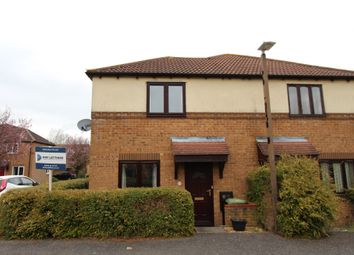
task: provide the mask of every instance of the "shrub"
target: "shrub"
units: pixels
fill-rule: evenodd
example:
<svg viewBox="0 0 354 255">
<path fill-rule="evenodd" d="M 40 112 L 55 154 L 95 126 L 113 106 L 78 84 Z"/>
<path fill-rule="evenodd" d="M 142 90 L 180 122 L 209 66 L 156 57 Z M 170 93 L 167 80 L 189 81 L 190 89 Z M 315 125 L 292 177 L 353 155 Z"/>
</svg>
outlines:
<svg viewBox="0 0 354 255">
<path fill-rule="evenodd" d="M 89 187 L 89 182 L 88 178 L 78 178 L 80 179 L 75 179 L 63 181 L 59 181 L 55 183 L 53 183 L 53 190 L 58 190 L 77 189 L 88 189 Z"/>
<path fill-rule="evenodd" d="M 166 237 L 188 236 L 193 234 L 194 228 L 193 202 L 190 195 L 186 190 L 163 188 L 137 188 L 102 192 L 97 192 L 85 190 L 58 190 L 50 193 L 42 189 L 22 190 L 15 190 L 3 195 L 0 199 L 0 232 L 6 239 L 20 239 L 67 238 L 92 237 L 100 238 L 107 237 L 130 237 L 134 236 L 145 237 L 161 236 Z"/>
<path fill-rule="evenodd" d="M 61 190 L 80 189 L 88 189 L 89 187 L 89 179 L 87 178 L 78 178 L 80 179 L 76 179 L 61 181 L 56 181 L 56 182 L 51 185 L 53 185 L 52 188 L 54 190 Z M 48 183 L 44 184 L 39 185 L 39 189 L 40 188 L 44 190 L 48 190 Z"/>
<path fill-rule="evenodd" d="M 329 186 L 322 182 L 319 177 L 320 170 L 317 161 L 303 157 L 282 156 L 281 160 L 277 162 L 277 174 L 279 187 L 279 194 L 277 223 L 280 233 L 288 237 L 304 237 L 317 238 L 328 235 L 329 228 L 334 219 L 335 207 L 335 194 L 330 190 Z M 255 202 L 264 208 L 264 194 L 270 190 L 269 184 L 269 168 L 263 167 L 250 176 L 251 183 L 260 183 L 265 185 L 256 188 L 250 184 L 249 189 L 249 196 L 250 200 Z M 263 198 L 259 197 L 263 194 Z M 264 219 L 264 215 L 260 215 Z"/>
<path fill-rule="evenodd" d="M 345 194 L 346 198 L 352 202 L 353 204 L 354 202 L 354 190 L 353 188 L 351 189 L 346 190 Z"/>
<path fill-rule="evenodd" d="M 257 214 L 256 218 L 257 222 L 263 226 L 265 225 L 265 211 L 266 203 L 264 198 L 266 194 L 270 192 L 270 173 L 268 167 L 265 165 L 260 167 L 255 171 L 250 174 L 247 179 L 248 186 L 248 190 L 247 195 L 249 200 L 257 204 Z"/>
<path fill-rule="evenodd" d="M 330 227 L 334 219 L 335 209 L 335 195 L 328 186 L 320 180 L 320 169 L 317 161 L 303 157 L 294 157 L 286 156 L 276 165 L 282 177 L 279 194 L 280 199 L 279 206 L 279 214 L 277 220 L 279 229 L 285 236 L 292 237 L 304 237 L 319 238 L 327 235 Z"/>
</svg>

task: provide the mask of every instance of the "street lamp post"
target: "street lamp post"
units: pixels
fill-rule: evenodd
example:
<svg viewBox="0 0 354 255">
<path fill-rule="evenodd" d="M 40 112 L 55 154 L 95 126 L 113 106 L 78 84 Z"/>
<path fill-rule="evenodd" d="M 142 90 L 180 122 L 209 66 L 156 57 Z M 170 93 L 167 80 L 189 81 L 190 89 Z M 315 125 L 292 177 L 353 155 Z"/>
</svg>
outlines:
<svg viewBox="0 0 354 255">
<path fill-rule="evenodd" d="M 266 119 L 267 136 L 268 150 L 268 160 L 270 167 L 270 173 L 272 204 L 272 217 L 271 228 L 275 233 L 277 230 L 276 220 L 277 212 L 277 201 L 278 195 L 276 170 L 275 165 L 275 160 L 273 140 L 272 120 L 271 111 L 270 97 L 268 79 L 268 70 L 266 56 L 265 51 L 270 50 L 276 42 L 265 42 L 257 49 L 262 51 L 261 59 L 262 65 L 262 74 L 264 95 L 264 99 Z"/>
</svg>

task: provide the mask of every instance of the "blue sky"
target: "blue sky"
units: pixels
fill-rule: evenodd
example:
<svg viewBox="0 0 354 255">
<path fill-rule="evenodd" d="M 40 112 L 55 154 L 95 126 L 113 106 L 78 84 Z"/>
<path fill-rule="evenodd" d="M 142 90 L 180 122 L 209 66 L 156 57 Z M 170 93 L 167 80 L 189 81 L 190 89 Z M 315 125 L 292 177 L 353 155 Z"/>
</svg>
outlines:
<svg viewBox="0 0 354 255">
<path fill-rule="evenodd" d="M 66 1 L 15 0 L 7 1 L 1 0 L 0 5 L 0 110 L 11 108 L 14 116 L 32 119 L 32 130 L 45 137 L 54 129 L 61 129 L 70 134 L 89 136 L 89 133 L 83 133 L 76 128 L 77 121 L 83 118 L 90 118 L 91 104 L 91 81 L 85 74 L 86 69 L 106 66 L 139 60 L 165 56 L 203 57 L 227 53 L 259 56 L 258 47 L 263 41 L 271 40 L 277 42 L 267 57 L 309 64 L 354 70 L 354 37 L 353 33 L 354 15 L 354 2 L 349 0 L 324 1 L 254 0 L 245 1 L 231 0 L 205 1 L 199 0 L 158 0 L 96 1 L 84 0 Z"/>
</svg>

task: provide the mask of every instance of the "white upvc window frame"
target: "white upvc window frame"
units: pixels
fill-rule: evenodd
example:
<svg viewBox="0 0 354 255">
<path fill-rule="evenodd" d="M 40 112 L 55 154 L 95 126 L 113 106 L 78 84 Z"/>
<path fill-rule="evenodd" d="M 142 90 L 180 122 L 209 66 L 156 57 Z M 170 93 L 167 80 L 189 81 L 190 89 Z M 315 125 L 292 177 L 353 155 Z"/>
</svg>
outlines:
<svg viewBox="0 0 354 255">
<path fill-rule="evenodd" d="M 13 175 L 24 175 L 25 173 L 25 167 L 22 165 L 18 165 L 20 166 L 13 166 L 12 169 L 12 173 Z M 17 167 L 17 174 L 16 173 L 15 167 L 16 169 Z"/>
<path fill-rule="evenodd" d="M 7 144 L 6 146 L 6 150 L 8 154 L 18 154 L 19 150 L 19 145 L 20 147 L 19 143 L 10 143 L 12 144 Z"/>
<path fill-rule="evenodd" d="M 334 184 L 336 193 L 343 193 L 347 189 L 354 188 L 354 160 L 333 161 L 329 160 L 329 161 L 320 162 L 321 170 L 321 176 L 323 181 Z"/>
</svg>

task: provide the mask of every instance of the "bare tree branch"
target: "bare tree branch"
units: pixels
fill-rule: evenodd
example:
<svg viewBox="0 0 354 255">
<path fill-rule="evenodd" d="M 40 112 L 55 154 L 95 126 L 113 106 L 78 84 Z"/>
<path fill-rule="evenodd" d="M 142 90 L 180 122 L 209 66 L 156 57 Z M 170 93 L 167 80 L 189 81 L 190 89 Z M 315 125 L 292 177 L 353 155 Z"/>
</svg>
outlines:
<svg viewBox="0 0 354 255">
<path fill-rule="evenodd" d="M 88 163 L 89 155 L 89 140 L 85 138 L 81 137 L 73 136 L 66 134 L 63 130 L 59 129 L 55 129 L 50 131 L 49 138 L 50 141 L 60 146 L 61 145 L 66 148 L 67 160 L 67 166 L 73 169 L 77 176 L 81 173 L 84 175 L 86 172 L 86 167 Z"/>
</svg>

